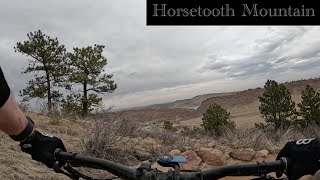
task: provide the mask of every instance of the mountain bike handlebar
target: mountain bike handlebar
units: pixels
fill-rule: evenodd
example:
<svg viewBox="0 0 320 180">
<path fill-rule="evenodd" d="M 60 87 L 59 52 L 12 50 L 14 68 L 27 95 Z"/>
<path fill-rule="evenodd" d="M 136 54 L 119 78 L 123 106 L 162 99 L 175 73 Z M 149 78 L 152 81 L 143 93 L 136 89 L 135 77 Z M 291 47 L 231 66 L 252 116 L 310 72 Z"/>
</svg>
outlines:
<svg viewBox="0 0 320 180">
<path fill-rule="evenodd" d="M 231 165 L 225 166 L 204 170 L 200 170 L 190 173 L 180 174 L 180 169 L 178 163 L 172 162 L 165 164 L 162 160 L 157 162 L 166 167 L 174 167 L 175 171 L 170 170 L 167 172 L 162 172 L 156 169 L 151 169 L 151 164 L 141 164 L 139 168 L 135 169 L 129 167 L 124 165 L 107 160 L 93 157 L 89 156 L 85 156 L 77 153 L 67 152 L 61 150 L 57 150 L 54 154 L 55 158 L 58 163 L 54 166 L 54 170 L 58 173 L 62 173 L 68 176 L 72 179 L 77 179 L 81 178 L 88 179 L 94 179 L 84 175 L 72 168 L 73 167 L 85 167 L 105 170 L 119 177 L 124 179 L 143 180 L 165 180 L 169 179 L 176 180 L 200 180 L 218 179 L 222 178 L 226 176 L 258 176 L 260 177 L 255 179 L 276 179 L 266 174 L 273 172 L 284 172 L 291 161 L 287 158 L 281 158 L 281 160 L 274 161 L 268 162 L 261 162 L 245 164 Z"/>
</svg>

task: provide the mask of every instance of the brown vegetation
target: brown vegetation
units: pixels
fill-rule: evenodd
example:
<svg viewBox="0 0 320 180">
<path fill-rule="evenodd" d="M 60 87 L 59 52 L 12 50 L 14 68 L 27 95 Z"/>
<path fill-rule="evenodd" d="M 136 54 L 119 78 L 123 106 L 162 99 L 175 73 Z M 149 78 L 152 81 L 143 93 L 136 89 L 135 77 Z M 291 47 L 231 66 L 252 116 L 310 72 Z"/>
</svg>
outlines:
<svg viewBox="0 0 320 180">
<path fill-rule="evenodd" d="M 83 119 L 73 117 L 64 118 L 53 115 L 46 116 L 25 112 L 35 121 L 37 128 L 41 131 L 53 134 L 61 138 L 64 142 L 68 151 L 91 155 L 135 166 L 144 161 L 154 162 L 156 156 L 161 153 L 192 154 L 195 158 L 199 168 L 208 168 L 218 165 L 260 161 L 261 160 L 271 161 L 287 141 L 295 139 L 314 137 L 320 132 L 320 128 L 313 126 L 303 131 L 292 128 L 283 131 L 266 128 L 262 129 L 252 128 L 255 122 L 260 122 L 257 96 L 262 93 L 262 89 L 254 89 L 218 97 L 210 98 L 203 102 L 199 109 L 195 110 L 179 108 L 175 109 L 157 109 L 129 110 L 121 112 L 105 113 L 99 114 Z M 64 176 L 57 174 L 40 163 L 31 160 L 30 156 L 20 151 L 18 144 L 2 133 L 0 137 L 1 146 L 0 157 L 0 179 L 69 179 Z M 201 119 L 200 115 L 207 105 L 213 102 L 220 103 L 231 112 L 231 119 L 235 120 L 238 128 L 234 129 L 222 128 L 222 136 L 216 136 L 209 133 L 200 128 Z M 307 83 L 318 90 L 320 86 L 320 80 L 314 80 L 302 81 L 286 84 L 293 93 L 296 101 L 299 93 Z M 111 175 L 106 172 L 99 170 L 81 169 L 81 171 L 98 178 L 104 178 Z M 173 122 L 173 129 L 163 129 L 163 121 Z M 223 158 L 216 160 L 208 158 L 210 153 L 220 157 L 223 153 Z M 228 178 L 223 179 L 248 179 L 246 178 Z"/>
</svg>

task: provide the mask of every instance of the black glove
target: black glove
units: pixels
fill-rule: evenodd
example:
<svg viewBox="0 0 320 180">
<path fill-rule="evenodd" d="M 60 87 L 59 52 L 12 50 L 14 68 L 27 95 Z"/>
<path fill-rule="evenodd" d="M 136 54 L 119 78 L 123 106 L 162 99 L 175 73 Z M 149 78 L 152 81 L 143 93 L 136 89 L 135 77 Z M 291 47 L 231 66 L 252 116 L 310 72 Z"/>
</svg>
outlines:
<svg viewBox="0 0 320 180">
<path fill-rule="evenodd" d="M 280 151 L 276 159 L 278 160 L 282 157 L 286 157 L 290 159 L 291 162 L 288 165 L 287 169 L 285 173 L 288 176 L 289 180 L 296 180 L 305 175 L 309 174 L 314 175 L 319 168 L 320 170 L 320 143 L 317 139 L 313 138 L 311 139 L 299 139 L 301 140 L 287 142 L 283 149 Z M 276 174 L 278 178 L 282 176 L 282 172 L 277 172 Z"/>
<path fill-rule="evenodd" d="M 62 149 L 60 150 L 66 151 L 65 147 L 62 141 L 58 138 L 48 134 L 42 133 L 35 131 L 31 136 L 24 141 L 20 143 L 21 150 L 31 155 L 32 159 L 43 163 L 48 167 L 51 169 L 55 161 L 54 158 L 54 153 L 57 148 Z"/>
</svg>

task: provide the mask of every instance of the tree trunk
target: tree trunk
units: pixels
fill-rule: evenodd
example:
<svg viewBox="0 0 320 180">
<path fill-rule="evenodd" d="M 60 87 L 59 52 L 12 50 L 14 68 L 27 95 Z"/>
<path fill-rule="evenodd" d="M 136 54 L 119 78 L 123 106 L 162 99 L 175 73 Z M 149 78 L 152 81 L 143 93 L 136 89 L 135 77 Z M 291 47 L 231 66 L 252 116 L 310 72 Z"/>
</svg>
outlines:
<svg viewBox="0 0 320 180">
<path fill-rule="evenodd" d="M 83 107 L 83 111 L 81 112 L 83 112 L 82 116 L 85 117 L 87 115 L 88 111 L 88 107 L 87 92 L 87 84 L 86 81 L 83 85 L 83 103 L 82 101 Z"/>
<path fill-rule="evenodd" d="M 51 88 L 50 77 L 48 72 L 46 72 L 47 86 L 48 87 L 47 92 L 48 96 L 47 94 L 48 100 L 48 104 L 47 102 L 48 108 L 48 112 L 50 113 L 52 110 L 52 101 L 51 92 Z"/>
<path fill-rule="evenodd" d="M 281 113 L 279 111 L 279 118 L 278 116 L 279 120 L 279 124 L 280 123 L 278 128 L 280 128 L 282 130 L 285 128 L 283 127 L 284 125 L 283 121 L 281 117 Z"/>
</svg>

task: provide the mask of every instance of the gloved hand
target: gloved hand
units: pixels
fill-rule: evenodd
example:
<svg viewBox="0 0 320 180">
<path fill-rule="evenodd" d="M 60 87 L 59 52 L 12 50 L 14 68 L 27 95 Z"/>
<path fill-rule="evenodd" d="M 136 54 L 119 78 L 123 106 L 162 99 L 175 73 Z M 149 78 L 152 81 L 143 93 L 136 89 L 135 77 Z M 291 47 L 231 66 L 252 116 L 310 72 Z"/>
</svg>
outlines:
<svg viewBox="0 0 320 180">
<path fill-rule="evenodd" d="M 287 169 L 285 173 L 289 179 L 290 180 L 296 180 L 305 175 L 310 174 L 310 175 L 314 175 L 319 168 L 320 170 L 320 143 L 318 139 L 313 138 L 311 139 L 299 139 L 301 140 L 287 142 L 283 149 L 280 151 L 276 159 L 278 160 L 282 157 L 286 157 L 290 159 L 291 161 L 288 165 Z M 278 178 L 282 176 L 282 173 L 278 172 L 276 174 Z"/>
<path fill-rule="evenodd" d="M 55 161 L 54 158 L 54 151 L 58 148 L 64 151 L 66 151 L 65 147 L 61 139 L 58 138 L 48 134 L 42 133 L 39 132 L 35 130 L 33 134 L 28 138 L 24 141 L 20 143 L 21 150 L 31 155 L 32 159 L 43 163 L 48 167 L 51 169 Z"/>
</svg>

